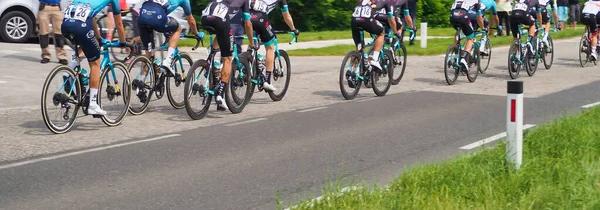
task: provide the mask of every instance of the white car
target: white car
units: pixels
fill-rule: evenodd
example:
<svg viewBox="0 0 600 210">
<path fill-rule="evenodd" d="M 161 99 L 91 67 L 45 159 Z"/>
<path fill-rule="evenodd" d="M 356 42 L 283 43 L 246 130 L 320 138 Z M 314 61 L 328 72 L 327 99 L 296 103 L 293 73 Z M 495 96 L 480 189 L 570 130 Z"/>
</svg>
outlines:
<svg viewBox="0 0 600 210">
<path fill-rule="evenodd" d="M 4 41 L 13 43 L 26 41 L 30 38 L 38 35 L 39 29 L 37 19 L 39 8 L 39 0 L 0 0 L 0 39 L 4 40 Z M 63 0 L 61 3 L 61 8 L 64 8 L 71 2 Z M 51 26 L 49 30 L 53 30 Z"/>
</svg>

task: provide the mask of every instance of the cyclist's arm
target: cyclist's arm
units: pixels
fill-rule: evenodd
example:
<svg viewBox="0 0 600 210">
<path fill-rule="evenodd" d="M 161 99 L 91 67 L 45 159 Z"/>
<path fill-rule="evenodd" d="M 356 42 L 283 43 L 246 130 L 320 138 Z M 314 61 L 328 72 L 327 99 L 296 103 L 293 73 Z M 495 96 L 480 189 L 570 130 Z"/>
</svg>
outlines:
<svg viewBox="0 0 600 210">
<path fill-rule="evenodd" d="M 414 23 L 412 21 L 412 17 L 410 15 L 408 7 L 408 1 L 407 3 L 400 7 L 403 12 L 404 16 L 406 22 L 412 30 L 414 27 Z"/>
<path fill-rule="evenodd" d="M 288 9 L 287 1 L 285 0 L 281 0 L 280 3 L 281 10 L 282 14 L 283 17 L 285 22 L 291 30 L 295 30 L 295 26 L 292 18 L 289 12 L 289 7 Z"/>
<path fill-rule="evenodd" d="M 491 8 L 492 14 L 493 14 L 495 23 L 497 23 L 499 26 L 500 21 L 499 23 L 499 19 L 497 13 L 497 9 L 496 4 L 494 1 Z"/>
<path fill-rule="evenodd" d="M 540 25 L 541 24 L 542 18 L 542 12 L 541 14 L 542 5 L 538 4 L 536 9 L 536 13 L 537 21 Z"/>
<path fill-rule="evenodd" d="M 121 44 L 125 44 L 126 42 L 126 37 L 123 24 L 122 21 L 122 19 L 120 7 L 118 0 L 113 0 L 112 5 L 113 13 L 115 21 L 115 26 L 116 24 L 118 35 L 119 33 L 120 42 Z"/>
<path fill-rule="evenodd" d="M 557 9 L 556 4 L 552 4 L 551 7 L 554 19 L 556 29 L 557 28 L 559 27 L 558 18 L 557 12 L 556 9 L 556 7 Z"/>
<path fill-rule="evenodd" d="M 243 4 L 240 12 L 243 12 L 243 16 L 245 31 L 248 38 L 249 44 L 248 46 L 250 47 L 254 47 L 253 29 L 252 24 L 250 20 L 251 14 L 250 16 L 249 1 L 245 1 L 244 4 Z"/>
<path fill-rule="evenodd" d="M 186 0 L 181 6 L 182 6 L 183 10 L 192 33 L 197 36 L 198 34 L 197 26 L 196 25 L 196 21 L 191 12 L 190 0 Z"/>
<path fill-rule="evenodd" d="M 481 3 L 478 3 L 473 6 L 476 8 L 474 8 L 477 12 L 476 11 L 477 19 L 477 20 L 479 27 L 483 29 L 485 25 L 484 26 L 483 16 L 481 8 Z"/>
<path fill-rule="evenodd" d="M 385 6 L 385 10 L 387 15 L 388 22 L 390 25 L 394 33 L 396 33 L 398 31 L 395 18 L 393 12 L 394 14 L 393 6 L 390 4 L 389 4 Z"/>
</svg>

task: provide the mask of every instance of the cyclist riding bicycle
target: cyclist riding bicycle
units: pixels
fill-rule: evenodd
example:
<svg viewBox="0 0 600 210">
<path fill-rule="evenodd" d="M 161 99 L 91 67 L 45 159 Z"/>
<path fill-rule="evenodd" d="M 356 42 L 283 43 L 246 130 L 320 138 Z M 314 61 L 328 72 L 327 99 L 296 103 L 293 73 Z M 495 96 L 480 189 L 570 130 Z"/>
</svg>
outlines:
<svg viewBox="0 0 600 210">
<path fill-rule="evenodd" d="M 153 31 L 164 33 L 165 37 L 169 37 L 169 42 L 168 53 L 166 57 L 163 61 L 162 65 L 168 69 L 167 76 L 174 76 L 175 74 L 171 65 L 174 58 L 174 53 L 179 41 L 181 32 L 181 27 L 176 19 L 166 16 L 179 7 L 182 7 L 188 23 L 193 34 L 201 39 L 203 38 L 203 34 L 199 35 L 196 25 L 196 21 L 191 12 L 190 0 L 148 0 L 142 4 L 141 11 L 137 24 L 140 30 L 140 37 L 142 41 L 142 50 L 146 50 L 146 55 L 148 58 L 152 57 L 148 47 L 151 42 L 151 47 L 154 48 L 154 35 Z"/>
<path fill-rule="evenodd" d="M 463 71 L 469 71 L 469 64 L 471 63 L 470 52 L 472 49 L 472 44 L 473 44 L 475 35 L 473 27 L 469 18 L 469 11 L 475 11 L 476 15 L 477 22 L 480 28 L 484 28 L 484 25 L 482 15 L 482 8 L 484 7 L 480 0 L 455 0 L 451 8 L 450 22 L 455 29 L 460 28 L 466 37 L 467 39 L 461 61 L 460 61 L 463 67 Z M 458 36 L 458 29 L 457 34 Z"/>
<path fill-rule="evenodd" d="M 97 24 L 92 19 L 105 7 L 110 3 L 114 13 L 114 18 L 117 26 L 117 30 L 120 38 L 120 47 L 126 46 L 125 34 L 118 0 L 75 0 L 65 8 L 63 23 L 61 28 L 62 34 L 66 37 L 73 36 L 74 40 L 80 47 L 78 51 L 73 54 L 73 59 L 69 65 L 73 69 L 76 64 L 75 58 L 83 52 L 87 58 L 91 69 L 89 83 L 90 89 L 90 98 L 88 110 L 88 114 L 95 115 L 105 115 L 106 113 L 97 103 L 97 98 L 100 76 L 100 48 L 101 42 L 97 39 L 101 39 Z"/>
<path fill-rule="evenodd" d="M 213 49 L 220 49 L 222 60 L 221 80 L 217 92 L 216 104 L 226 111 L 228 108 L 224 100 L 224 92 L 223 90 L 229 80 L 232 67 L 232 57 L 234 44 L 234 40 L 230 23 L 232 18 L 239 12 L 243 12 L 243 16 L 245 31 L 249 41 L 248 49 L 254 49 L 254 44 L 252 30 L 252 24 L 250 21 L 250 17 L 249 0 L 212 0 L 202 12 L 202 25 L 212 28 L 209 32 L 216 35 L 217 42 L 213 42 Z M 215 56 L 215 60 L 221 60 L 219 57 Z"/>
<path fill-rule="evenodd" d="M 592 55 L 593 60 L 597 60 L 598 56 L 596 50 L 597 45 L 598 41 L 598 23 L 600 23 L 600 0 L 590 0 L 585 3 L 582 12 L 581 20 L 589 29 L 592 35 L 591 40 Z"/>
<path fill-rule="evenodd" d="M 395 9 L 394 14 L 396 25 L 397 30 L 394 34 L 397 32 L 402 32 L 403 26 L 398 9 L 402 11 L 406 22 L 409 26 L 411 30 L 416 31 L 416 27 L 412 21 L 412 18 L 409 13 L 408 4 L 408 0 L 396 0 L 394 4 Z M 391 30 L 391 28 L 387 22 L 387 18 L 385 13 L 383 9 L 378 11 L 375 17 L 376 20 L 384 25 L 386 30 L 387 31 Z M 401 42 L 403 39 L 403 37 L 400 37 Z"/>
<path fill-rule="evenodd" d="M 553 0 L 539 0 L 539 1 L 542 6 L 541 10 L 542 16 L 542 26 L 544 27 L 545 33 L 543 37 L 542 41 L 545 45 L 549 47 L 548 37 L 550 30 L 550 24 L 548 15 L 547 6 L 550 2 L 551 9 L 553 14 L 554 22 L 558 23 L 557 7 L 555 1 Z M 561 30 L 560 29 L 560 25 L 557 25 L 557 29 Z"/>
<path fill-rule="evenodd" d="M 518 36 L 521 32 L 519 30 L 518 25 L 523 24 L 529 26 L 529 35 L 527 41 L 528 50 L 533 57 L 535 53 L 533 46 L 531 42 L 535 34 L 536 30 L 536 24 L 534 24 L 534 19 L 542 20 L 542 15 L 541 13 L 543 5 L 537 0 L 516 0 L 515 4 L 514 4 L 512 13 L 510 16 L 510 27 L 515 41 L 518 41 Z M 536 62 L 531 58 L 532 66 Z M 537 18 L 532 17 L 536 16 Z"/>
<path fill-rule="evenodd" d="M 287 0 L 250 0 L 251 20 L 253 26 L 265 47 L 266 53 L 266 65 L 265 80 L 263 84 L 264 89 L 271 91 L 276 91 L 276 88 L 271 85 L 270 81 L 274 63 L 274 56 L 275 56 L 273 43 L 276 37 L 272 30 L 272 27 L 268 21 L 268 14 L 275 9 L 278 4 L 285 22 L 292 31 L 293 31 L 297 37 L 300 33 L 294 26 L 294 23 L 288 9 Z"/>
<path fill-rule="evenodd" d="M 376 13 L 380 10 L 384 10 L 387 15 L 387 20 L 392 29 L 399 38 L 402 33 L 398 31 L 396 20 L 393 15 L 394 11 L 394 2 L 387 0 L 358 0 L 351 18 L 351 24 L 352 36 L 357 50 L 361 50 L 364 46 L 364 40 L 361 34 L 363 30 L 369 33 L 377 35 L 373 47 L 373 54 L 369 56 L 369 64 L 381 71 L 382 67 L 379 63 L 379 59 L 380 51 L 384 43 L 384 26 L 377 20 L 375 18 Z"/>
<path fill-rule="evenodd" d="M 499 19 L 497 13 L 497 9 L 496 2 L 493 0 L 480 0 L 482 8 L 481 7 L 482 12 L 482 16 L 484 23 L 484 30 L 488 32 L 488 27 L 489 23 L 485 15 L 487 11 L 491 11 L 494 19 L 497 23 L 499 23 Z M 477 20 L 477 16 L 476 11 L 470 9 L 469 18 L 473 27 L 475 31 L 479 28 L 478 24 L 475 24 Z M 486 40 L 487 39 L 481 39 L 480 48 L 480 52 L 484 55 L 488 56 L 488 53 L 485 48 Z M 503 27 L 499 25 L 497 30 L 501 31 Z"/>
</svg>

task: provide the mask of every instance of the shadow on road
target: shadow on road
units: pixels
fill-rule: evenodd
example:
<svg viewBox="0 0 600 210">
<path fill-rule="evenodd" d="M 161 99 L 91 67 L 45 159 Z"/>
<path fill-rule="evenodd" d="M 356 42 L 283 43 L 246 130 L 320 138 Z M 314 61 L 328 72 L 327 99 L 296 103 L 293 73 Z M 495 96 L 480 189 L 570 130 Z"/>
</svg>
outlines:
<svg viewBox="0 0 600 210">
<path fill-rule="evenodd" d="M 316 91 L 312 93 L 314 95 L 325 96 L 324 99 L 334 101 L 343 101 L 345 100 L 342 95 L 340 91 L 337 91 L 326 90 L 322 91 Z M 361 87 L 361 90 L 363 90 L 364 87 L 365 86 Z M 364 89 L 365 90 L 371 90 L 370 88 L 368 89 Z"/>
<path fill-rule="evenodd" d="M 25 61 L 29 61 L 39 63 L 41 59 L 42 58 L 35 58 L 30 56 L 16 55 L 6 55 L 8 56 L 4 56 L 4 58 L 12 58 L 21 60 Z M 51 63 L 59 63 L 56 61 Z M 46 64 L 52 64 L 50 63 L 48 63 Z"/>
</svg>

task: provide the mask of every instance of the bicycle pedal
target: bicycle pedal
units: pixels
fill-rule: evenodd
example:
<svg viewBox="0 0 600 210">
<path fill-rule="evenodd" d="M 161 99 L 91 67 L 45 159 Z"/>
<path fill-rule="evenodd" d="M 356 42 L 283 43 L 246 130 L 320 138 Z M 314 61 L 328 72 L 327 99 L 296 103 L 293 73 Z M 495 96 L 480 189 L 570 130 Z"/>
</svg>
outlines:
<svg viewBox="0 0 600 210">
<path fill-rule="evenodd" d="M 220 106 L 217 106 L 217 111 L 226 111 L 228 110 Z"/>
<path fill-rule="evenodd" d="M 102 118 L 103 115 L 92 115 L 93 118 Z"/>
</svg>

